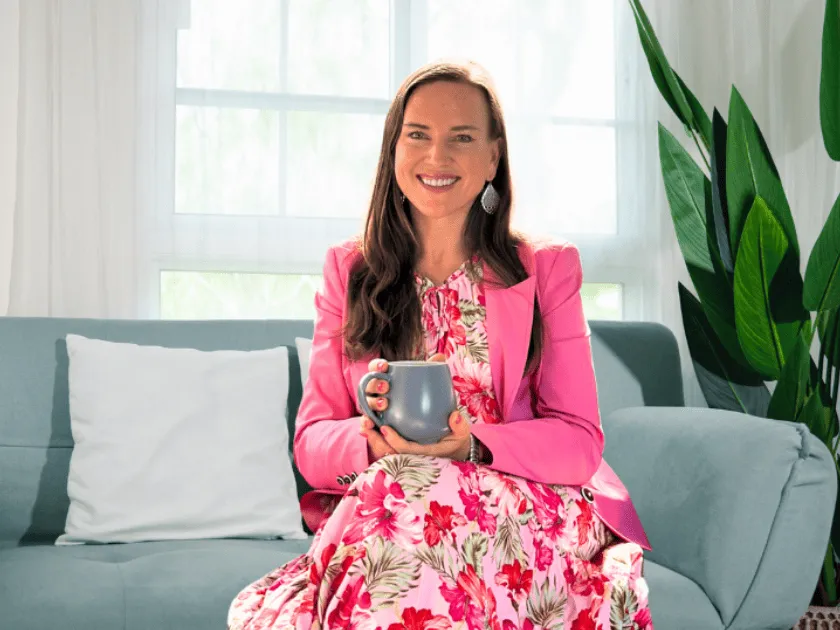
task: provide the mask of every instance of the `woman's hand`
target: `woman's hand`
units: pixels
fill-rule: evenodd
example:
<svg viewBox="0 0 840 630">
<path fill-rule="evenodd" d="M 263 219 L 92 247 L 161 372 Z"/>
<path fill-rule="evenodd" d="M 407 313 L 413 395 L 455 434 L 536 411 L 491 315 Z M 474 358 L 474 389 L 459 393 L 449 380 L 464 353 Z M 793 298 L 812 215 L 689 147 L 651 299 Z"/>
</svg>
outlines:
<svg viewBox="0 0 840 630">
<path fill-rule="evenodd" d="M 397 453 L 385 440 L 372 420 L 366 416 L 361 416 L 361 421 L 360 434 L 368 440 L 368 452 L 369 462 L 372 463 L 385 456 Z"/>
<path fill-rule="evenodd" d="M 457 409 L 448 418 L 451 433 L 434 444 L 424 445 L 405 440 L 396 431 L 389 427 L 384 427 L 380 429 L 385 442 L 394 451 L 398 453 L 424 455 L 449 458 L 454 460 L 463 461 L 467 460 L 470 452 L 470 425 L 461 414 Z"/>
<path fill-rule="evenodd" d="M 386 455 L 398 453 L 426 455 L 440 457 L 445 457 L 456 460 L 467 460 L 470 450 L 470 426 L 457 409 L 447 419 L 452 432 L 435 444 L 423 445 L 405 440 L 395 431 L 389 427 L 378 429 L 373 421 L 364 415 L 361 419 L 361 433 L 368 441 L 368 450 L 371 463 Z M 389 387 L 388 381 L 373 378 L 366 387 L 367 401 L 371 408 L 381 412 L 387 408 L 388 402 L 386 397 Z M 369 371 L 387 372 L 388 367 L 387 361 L 376 359 L 369 364 Z M 428 359 L 432 361 L 445 362 L 445 356 L 439 353 Z"/>
<path fill-rule="evenodd" d="M 369 460 L 371 464 L 384 456 L 397 453 L 385 440 L 372 419 L 366 416 L 361 416 L 360 434 L 367 439 Z M 366 396 L 368 404 L 371 408 L 381 412 L 387 408 L 388 399 L 383 396 L 389 391 L 389 383 L 382 379 L 372 379 L 366 386 Z M 368 370 L 372 372 L 388 372 L 388 362 L 379 358 L 369 363 Z"/>
</svg>

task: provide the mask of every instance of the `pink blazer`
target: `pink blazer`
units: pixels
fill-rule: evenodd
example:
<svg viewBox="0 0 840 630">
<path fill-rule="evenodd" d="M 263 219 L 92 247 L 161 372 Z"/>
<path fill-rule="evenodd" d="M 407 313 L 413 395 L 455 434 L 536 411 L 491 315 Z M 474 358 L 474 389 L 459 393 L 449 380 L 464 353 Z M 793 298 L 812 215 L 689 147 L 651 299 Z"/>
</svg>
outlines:
<svg viewBox="0 0 840 630">
<path fill-rule="evenodd" d="M 624 484 L 603 459 L 604 436 L 601 427 L 589 332 L 581 301 L 582 269 L 577 246 L 567 242 L 521 246 L 519 253 L 529 277 L 510 288 L 493 287 L 493 272 L 485 266 L 486 317 L 492 380 L 505 422 L 497 425 L 475 424 L 472 432 L 493 453 L 490 468 L 543 483 L 577 486 L 607 526 L 621 538 L 652 549 Z M 295 424 L 294 457 L 302 475 L 315 490 L 304 496 L 301 507 L 304 519 L 313 532 L 325 517 L 328 504 L 344 493 L 347 485 L 369 466 L 366 441 L 359 433 L 360 414 L 355 386 L 367 371 L 368 359 L 353 362 L 343 354 L 340 330 L 344 322 L 349 271 L 359 252 L 354 241 L 329 249 L 323 273 L 323 290 L 316 295 L 316 317 L 309 374 Z M 545 339 L 540 365 L 535 374 L 523 377 L 530 337 L 535 294 L 541 311 Z"/>
</svg>

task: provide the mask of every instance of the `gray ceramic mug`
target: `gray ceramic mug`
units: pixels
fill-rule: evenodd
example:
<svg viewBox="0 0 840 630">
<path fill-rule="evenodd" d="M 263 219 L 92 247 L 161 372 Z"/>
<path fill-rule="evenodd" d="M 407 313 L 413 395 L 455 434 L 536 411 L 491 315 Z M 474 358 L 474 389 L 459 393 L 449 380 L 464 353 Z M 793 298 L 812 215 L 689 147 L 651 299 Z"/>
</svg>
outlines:
<svg viewBox="0 0 840 630">
<path fill-rule="evenodd" d="M 450 432 L 448 417 L 458 407 L 449 368 L 445 362 L 412 361 L 397 361 L 389 363 L 388 372 L 369 372 L 361 378 L 358 388 L 358 399 L 363 412 L 379 427 L 387 426 L 392 428 L 405 439 L 422 444 L 434 444 Z M 388 407 L 382 412 L 373 410 L 368 404 L 365 389 L 372 379 L 380 379 L 389 382 Z"/>
</svg>

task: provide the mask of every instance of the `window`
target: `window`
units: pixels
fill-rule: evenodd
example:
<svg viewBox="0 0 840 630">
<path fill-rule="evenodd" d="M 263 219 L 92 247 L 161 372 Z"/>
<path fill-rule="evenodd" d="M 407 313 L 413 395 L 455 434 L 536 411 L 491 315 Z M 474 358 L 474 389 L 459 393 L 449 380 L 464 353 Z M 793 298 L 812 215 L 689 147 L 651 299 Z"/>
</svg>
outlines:
<svg viewBox="0 0 840 630">
<path fill-rule="evenodd" d="M 448 1 L 434 0 L 181 0 L 160 17 L 170 25 L 171 41 L 161 46 L 162 80 L 160 146 L 171 150 L 162 154 L 154 253 L 152 316 L 167 318 L 222 318 L 235 317 L 312 318 L 314 297 L 327 247 L 360 231 L 372 186 L 386 110 L 398 85 L 416 66 L 439 57 L 471 57 L 487 67 L 496 80 L 506 114 L 516 198 L 515 225 L 527 231 L 562 236 L 580 245 L 585 265 L 584 303 L 589 317 L 619 319 L 633 313 L 636 290 L 625 256 L 635 246 L 619 208 L 616 168 L 616 57 L 612 0 Z"/>
</svg>

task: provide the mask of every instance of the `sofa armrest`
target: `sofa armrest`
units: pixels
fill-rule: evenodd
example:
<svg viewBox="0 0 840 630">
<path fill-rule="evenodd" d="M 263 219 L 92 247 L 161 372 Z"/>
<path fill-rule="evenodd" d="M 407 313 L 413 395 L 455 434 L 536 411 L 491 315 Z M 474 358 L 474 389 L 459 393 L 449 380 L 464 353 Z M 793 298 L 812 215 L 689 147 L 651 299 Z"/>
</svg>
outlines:
<svg viewBox="0 0 840 630">
<path fill-rule="evenodd" d="M 606 442 L 604 456 L 628 488 L 653 549 L 644 556 L 695 581 L 707 595 L 727 628 L 775 627 L 788 614 L 791 627 L 806 608 L 816 585 L 826 551 L 837 492 L 837 477 L 829 450 L 801 424 L 772 420 L 721 410 L 675 407 L 638 407 L 618 410 L 603 419 Z"/>
</svg>

